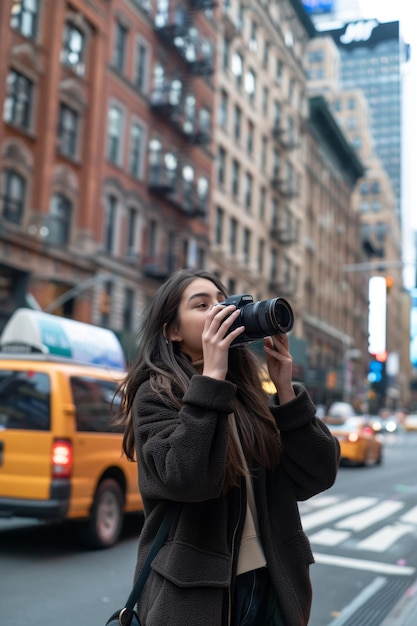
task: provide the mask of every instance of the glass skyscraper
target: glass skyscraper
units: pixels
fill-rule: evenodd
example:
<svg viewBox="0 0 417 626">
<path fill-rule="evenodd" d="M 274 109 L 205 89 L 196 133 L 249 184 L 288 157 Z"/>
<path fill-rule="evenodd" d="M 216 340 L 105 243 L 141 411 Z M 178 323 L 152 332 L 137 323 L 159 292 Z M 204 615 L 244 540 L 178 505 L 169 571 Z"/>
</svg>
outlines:
<svg viewBox="0 0 417 626">
<path fill-rule="evenodd" d="M 401 64 L 405 58 L 405 46 L 402 50 L 399 29 L 399 22 L 379 23 L 376 19 L 346 23 L 343 27 L 323 32 L 331 36 L 340 50 L 341 58 L 341 88 L 346 89 L 362 89 L 369 104 L 371 119 L 371 131 L 375 145 L 375 152 L 383 164 L 390 178 L 397 201 L 397 211 L 400 216 L 401 201 Z"/>
</svg>

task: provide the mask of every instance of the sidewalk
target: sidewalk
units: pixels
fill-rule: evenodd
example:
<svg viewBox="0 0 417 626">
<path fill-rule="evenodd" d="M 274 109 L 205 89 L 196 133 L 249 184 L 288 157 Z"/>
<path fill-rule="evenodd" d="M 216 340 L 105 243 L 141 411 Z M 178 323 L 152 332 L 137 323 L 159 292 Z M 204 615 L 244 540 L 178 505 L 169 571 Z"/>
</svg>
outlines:
<svg viewBox="0 0 417 626">
<path fill-rule="evenodd" d="M 417 626 L 417 579 L 407 590 L 406 592 L 386 618 L 382 623 L 381 626 Z"/>
</svg>

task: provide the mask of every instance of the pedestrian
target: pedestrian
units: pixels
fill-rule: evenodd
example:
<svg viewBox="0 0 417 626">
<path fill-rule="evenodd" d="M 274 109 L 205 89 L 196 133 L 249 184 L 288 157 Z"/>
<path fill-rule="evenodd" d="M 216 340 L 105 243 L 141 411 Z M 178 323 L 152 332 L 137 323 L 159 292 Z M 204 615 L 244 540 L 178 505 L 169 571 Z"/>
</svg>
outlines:
<svg viewBox="0 0 417 626">
<path fill-rule="evenodd" d="M 302 626 L 308 623 L 312 598 L 309 568 L 313 558 L 309 542 L 302 529 L 297 503 L 331 487 L 335 480 L 339 461 L 339 445 L 322 421 L 315 417 L 315 408 L 304 387 L 292 383 L 292 362 L 286 333 L 264 338 L 264 347 L 269 374 L 277 393 L 269 398 L 262 388 L 258 362 L 246 343 L 238 344 L 238 338 L 245 329 L 239 324 L 240 308 L 221 305 L 227 296 L 225 288 L 215 275 L 203 271 L 179 270 L 157 290 L 143 318 L 137 356 L 121 388 L 121 409 L 118 421 L 124 425 L 124 451 L 130 460 L 137 459 L 140 489 L 144 505 L 144 524 L 140 535 L 136 575 L 140 568 L 171 500 L 181 504 L 166 542 L 154 560 L 138 605 L 138 613 L 142 626 Z"/>
</svg>

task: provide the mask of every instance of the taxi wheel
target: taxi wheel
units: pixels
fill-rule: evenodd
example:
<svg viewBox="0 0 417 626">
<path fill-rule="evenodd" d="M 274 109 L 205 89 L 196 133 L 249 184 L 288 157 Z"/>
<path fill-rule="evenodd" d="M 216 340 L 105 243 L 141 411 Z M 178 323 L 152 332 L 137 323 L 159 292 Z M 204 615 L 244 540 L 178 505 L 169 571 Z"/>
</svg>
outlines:
<svg viewBox="0 0 417 626">
<path fill-rule="evenodd" d="M 105 479 L 99 485 L 96 492 L 90 517 L 87 524 L 84 537 L 87 544 L 92 548 L 107 548 L 113 546 L 118 540 L 122 531 L 124 513 L 123 508 L 124 499 L 122 490 L 118 482 L 113 479 Z"/>
</svg>

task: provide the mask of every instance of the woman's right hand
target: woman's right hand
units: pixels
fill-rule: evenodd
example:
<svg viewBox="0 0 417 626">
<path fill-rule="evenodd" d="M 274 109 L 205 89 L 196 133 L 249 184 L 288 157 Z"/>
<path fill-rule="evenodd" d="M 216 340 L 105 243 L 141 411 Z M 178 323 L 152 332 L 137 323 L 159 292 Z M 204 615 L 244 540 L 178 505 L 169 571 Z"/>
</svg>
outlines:
<svg viewBox="0 0 417 626">
<path fill-rule="evenodd" d="M 230 328 L 240 315 L 240 310 L 233 305 L 226 306 L 219 304 L 212 307 L 207 316 L 202 336 L 203 356 L 204 363 L 202 375 L 221 380 L 225 380 L 228 369 L 228 351 L 230 346 L 234 339 L 240 335 L 244 330 L 244 326 L 239 326 L 229 333 L 228 332 Z"/>
</svg>

